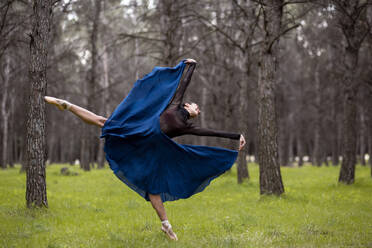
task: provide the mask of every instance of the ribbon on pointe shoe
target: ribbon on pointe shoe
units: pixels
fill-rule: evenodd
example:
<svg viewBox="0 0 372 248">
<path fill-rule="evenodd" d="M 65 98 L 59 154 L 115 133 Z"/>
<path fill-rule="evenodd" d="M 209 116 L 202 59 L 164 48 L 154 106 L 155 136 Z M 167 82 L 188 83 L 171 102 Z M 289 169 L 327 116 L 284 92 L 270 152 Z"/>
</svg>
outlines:
<svg viewBox="0 0 372 248">
<path fill-rule="evenodd" d="M 166 233 L 169 238 L 173 240 L 178 240 L 177 235 L 173 232 L 172 227 L 172 225 L 168 222 L 170 221 L 166 220 L 161 222 L 162 223 L 162 227 L 161 230 Z"/>
</svg>

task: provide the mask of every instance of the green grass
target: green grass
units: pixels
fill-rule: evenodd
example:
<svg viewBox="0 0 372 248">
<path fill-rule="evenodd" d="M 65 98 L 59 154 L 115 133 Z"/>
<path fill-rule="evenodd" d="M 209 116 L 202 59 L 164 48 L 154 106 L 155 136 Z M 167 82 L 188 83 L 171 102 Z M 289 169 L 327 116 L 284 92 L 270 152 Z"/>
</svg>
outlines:
<svg viewBox="0 0 372 248">
<path fill-rule="evenodd" d="M 62 176 L 59 172 L 63 165 L 53 165 L 47 167 L 47 182 L 49 210 L 27 209 L 25 205 L 25 174 L 19 174 L 19 168 L 0 171 L 0 247 L 145 247 L 372 247 L 372 180 L 370 176 L 370 168 L 358 166 L 356 172 L 356 183 L 348 186 L 337 184 L 339 167 L 324 167 L 282 168 L 282 174 L 286 192 L 282 197 L 259 196 L 258 167 L 250 164 L 251 181 L 237 186 L 235 168 L 217 179 L 203 192 L 188 199 L 165 203 L 169 218 L 179 238 L 179 242 L 173 242 L 167 239 L 160 229 L 160 223 L 151 205 L 127 187 L 113 175 L 110 169 L 98 170 L 84 172 L 75 167 L 71 167 L 73 171 L 79 172 L 78 176 Z"/>
</svg>

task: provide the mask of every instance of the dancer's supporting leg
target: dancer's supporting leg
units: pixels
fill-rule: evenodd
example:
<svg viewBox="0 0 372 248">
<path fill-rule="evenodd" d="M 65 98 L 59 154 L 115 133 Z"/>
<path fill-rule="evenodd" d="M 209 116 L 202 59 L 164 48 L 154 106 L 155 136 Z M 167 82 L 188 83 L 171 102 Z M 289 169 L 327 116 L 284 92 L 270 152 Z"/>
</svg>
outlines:
<svg viewBox="0 0 372 248">
<path fill-rule="evenodd" d="M 73 113 L 85 122 L 89 124 L 95 125 L 101 127 L 103 127 L 104 124 L 107 119 L 107 118 L 100 116 L 99 116 L 94 113 L 76 105 L 72 104 L 68 101 L 52 97 L 46 96 L 44 98 L 46 102 L 55 105 L 61 110 L 67 109 Z"/>
<path fill-rule="evenodd" d="M 162 230 L 167 234 L 170 239 L 174 240 L 178 240 L 177 235 L 173 232 L 172 227 L 169 222 L 167 217 L 165 209 L 162 201 L 160 195 L 155 195 L 149 194 L 149 197 L 152 205 L 160 219 L 162 223 Z"/>
</svg>

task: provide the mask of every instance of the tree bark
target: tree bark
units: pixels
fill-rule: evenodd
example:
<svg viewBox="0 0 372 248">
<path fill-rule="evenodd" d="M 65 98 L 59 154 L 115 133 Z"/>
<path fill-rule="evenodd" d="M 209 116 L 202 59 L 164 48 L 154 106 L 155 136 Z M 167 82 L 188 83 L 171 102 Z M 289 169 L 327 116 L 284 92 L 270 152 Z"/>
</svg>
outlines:
<svg viewBox="0 0 372 248">
<path fill-rule="evenodd" d="M 278 145 L 277 140 L 278 136 L 277 119 L 275 103 L 275 93 L 274 89 L 276 81 L 277 43 L 281 30 L 281 24 L 283 0 L 265 0 L 261 6 L 263 14 L 264 41 L 260 48 L 259 76 L 258 85 L 258 157 L 260 176 L 260 194 L 272 194 L 281 195 L 284 191 L 278 159 Z"/>
<path fill-rule="evenodd" d="M 29 97 L 27 125 L 27 147 L 26 186 L 26 198 L 28 207 L 37 206 L 37 207 L 48 206 L 47 200 L 46 187 L 45 156 L 45 105 L 44 98 L 47 84 L 46 79 L 47 59 L 49 39 L 49 35 L 52 19 L 52 0 L 33 0 L 33 25 L 30 43 L 30 60 L 29 75 L 31 83 L 31 89 Z"/>
<path fill-rule="evenodd" d="M 352 87 L 347 87 L 344 91 L 344 101 L 343 108 L 344 106 L 343 121 L 343 158 L 339 178 L 339 182 L 350 184 L 354 182 L 355 175 L 356 155 L 356 134 L 357 136 L 356 127 L 356 105 L 355 101 L 356 93 L 356 88 Z"/>
</svg>

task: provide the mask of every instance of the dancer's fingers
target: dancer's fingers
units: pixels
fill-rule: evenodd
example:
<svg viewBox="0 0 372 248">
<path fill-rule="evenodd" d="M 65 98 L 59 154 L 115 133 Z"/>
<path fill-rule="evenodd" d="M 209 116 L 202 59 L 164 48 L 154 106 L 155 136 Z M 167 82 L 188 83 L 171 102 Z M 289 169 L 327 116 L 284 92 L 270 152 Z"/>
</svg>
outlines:
<svg viewBox="0 0 372 248">
<path fill-rule="evenodd" d="M 185 63 L 187 64 L 192 63 L 198 63 L 193 59 L 186 59 Z"/>
<path fill-rule="evenodd" d="M 246 143 L 245 139 L 243 135 L 241 135 L 240 138 L 240 142 L 239 151 L 243 148 Z"/>
</svg>

